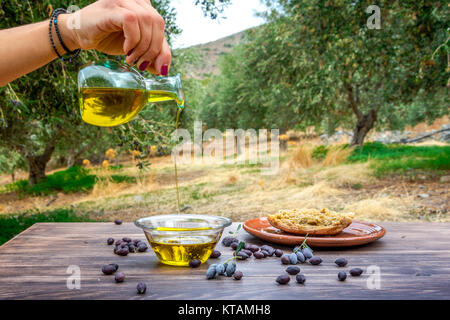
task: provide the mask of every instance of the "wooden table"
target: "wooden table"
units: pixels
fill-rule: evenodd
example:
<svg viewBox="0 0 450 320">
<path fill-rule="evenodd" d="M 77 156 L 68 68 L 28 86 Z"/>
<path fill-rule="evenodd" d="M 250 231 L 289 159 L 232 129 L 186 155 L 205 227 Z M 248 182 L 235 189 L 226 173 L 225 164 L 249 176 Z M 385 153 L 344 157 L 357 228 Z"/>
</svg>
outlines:
<svg viewBox="0 0 450 320">
<path fill-rule="evenodd" d="M 321 249 L 314 252 L 325 261 L 319 266 L 313 266 L 307 263 L 298 265 L 307 279 L 305 286 L 297 284 L 294 276 L 288 285 L 282 286 L 274 282 L 277 276 L 284 273 L 286 266 L 281 265 L 279 258 L 274 257 L 258 260 L 252 258 L 238 263 L 238 268 L 245 274 L 241 282 L 225 277 L 215 280 L 205 280 L 205 271 L 208 263 L 196 269 L 161 265 L 151 250 L 122 257 L 113 254 L 111 246 L 106 245 L 106 239 L 111 236 L 117 239 L 125 237 L 144 239 L 143 232 L 130 223 L 119 226 L 109 223 L 38 223 L 0 247 L 0 299 L 237 299 L 444 299 L 450 299 L 450 223 L 384 223 L 388 234 L 382 239 L 369 245 L 346 249 Z M 365 270 L 369 266 L 378 266 L 380 270 L 380 289 L 369 289 L 367 285 L 369 274 L 363 274 L 360 278 L 348 277 L 345 282 L 337 281 L 337 272 L 359 266 Z M 101 265 L 117 262 L 126 276 L 125 283 L 115 284 L 113 276 L 106 276 L 101 273 Z M 79 266 L 81 273 L 81 289 L 68 290 L 66 283 L 69 276 L 66 272 L 69 265 Z M 136 286 L 139 281 L 147 282 L 148 292 L 145 296 L 136 296 Z M 239 239 L 262 246 L 262 242 L 241 230 Z M 349 265 L 345 268 L 337 268 L 333 262 L 338 256 L 349 259 Z M 218 249 L 223 252 L 218 261 L 231 257 L 232 250 L 219 244 Z M 287 251 L 293 248 L 274 245 Z"/>
</svg>

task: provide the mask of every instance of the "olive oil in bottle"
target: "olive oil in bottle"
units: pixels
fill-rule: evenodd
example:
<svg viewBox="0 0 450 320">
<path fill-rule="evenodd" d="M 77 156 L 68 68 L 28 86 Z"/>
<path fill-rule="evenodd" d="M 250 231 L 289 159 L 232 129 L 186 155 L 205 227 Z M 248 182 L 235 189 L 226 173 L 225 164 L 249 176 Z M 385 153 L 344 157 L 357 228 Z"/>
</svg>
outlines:
<svg viewBox="0 0 450 320">
<path fill-rule="evenodd" d="M 80 103 L 81 113 L 83 121 L 96 126 L 109 127 L 116 126 L 128 122 L 136 116 L 145 106 L 148 103 L 167 101 L 175 100 L 180 108 L 184 106 L 184 100 L 180 100 L 175 93 L 166 91 L 154 91 L 142 89 L 116 88 L 104 88 L 88 87 L 80 89 Z"/>
</svg>

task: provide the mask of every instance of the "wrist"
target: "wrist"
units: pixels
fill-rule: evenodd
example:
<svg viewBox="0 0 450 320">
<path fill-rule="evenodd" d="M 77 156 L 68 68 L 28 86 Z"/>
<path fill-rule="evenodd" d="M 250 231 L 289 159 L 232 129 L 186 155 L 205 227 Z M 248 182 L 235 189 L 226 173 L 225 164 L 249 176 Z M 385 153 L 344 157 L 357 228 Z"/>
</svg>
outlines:
<svg viewBox="0 0 450 320">
<path fill-rule="evenodd" d="M 73 20 L 74 17 L 73 14 L 60 14 L 58 17 L 58 26 L 64 43 L 70 51 L 73 51 L 80 48 L 80 47 L 76 33 L 76 27 Z"/>
</svg>

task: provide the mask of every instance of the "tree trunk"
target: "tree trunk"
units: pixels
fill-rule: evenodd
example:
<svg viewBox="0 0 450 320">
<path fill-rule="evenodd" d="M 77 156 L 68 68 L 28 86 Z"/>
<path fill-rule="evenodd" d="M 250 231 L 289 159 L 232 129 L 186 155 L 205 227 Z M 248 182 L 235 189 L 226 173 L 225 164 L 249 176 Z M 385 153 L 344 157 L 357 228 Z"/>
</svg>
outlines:
<svg viewBox="0 0 450 320">
<path fill-rule="evenodd" d="M 29 183 L 31 186 L 35 185 L 40 181 L 45 180 L 46 177 L 45 172 L 47 161 L 40 156 L 31 156 L 27 158 L 29 169 Z"/>
<path fill-rule="evenodd" d="M 47 163 L 49 162 L 54 151 L 57 143 L 62 134 L 62 129 L 58 129 L 54 136 L 49 140 L 46 147 L 44 151 L 41 155 L 36 155 L 30 152 L 23 147 L 19 147 L 19 151 L 24 157 L 27 161 L 29 168 L 29 183 L 31 186 L 35 185 L 40 181 L 45 180 L 46 176 L 45 171 Z"/>
<path fill-rule="evenodd" d="M 362 147 L 364 142 L 364 140 L 367 134 L 372 128 L 377 118 L 377 114 L 376 109 L 372 109 L 366 114 L 358 118 L 355 130 L 354 131 L 353 137 L 352 139 L 351 146 L 358 146 Z"/>
<path fill-rule="evenodd" d="M 347 91 L 348 98 L 350 107 L 355 114 L 357 118 L 357 122 L 352 139 L 351 146 L 357 146 L 362 147 L 367 133 L 371 130 L 377 119 L 377 115 L 379 110 L 380 105 L 372 108 L 368 113 L 364 114 L 360 111 L 359 107 L 360 103 L 358 86 L 356 89 L 356 94 L 354 94 L 354 89 L 350 84 L 346 84 L 345 87 Z"/>
</svg>

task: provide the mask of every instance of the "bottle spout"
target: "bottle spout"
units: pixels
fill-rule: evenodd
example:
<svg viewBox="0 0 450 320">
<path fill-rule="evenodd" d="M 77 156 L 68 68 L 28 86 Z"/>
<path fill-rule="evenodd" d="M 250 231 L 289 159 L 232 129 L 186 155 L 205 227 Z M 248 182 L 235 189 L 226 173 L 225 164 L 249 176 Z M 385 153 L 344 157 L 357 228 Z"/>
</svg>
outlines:
<svg viewBox="0 0 450 320">
<path fill-rule="evenodd" d="M 155 78 L 145 79 L 146 86 L 146 90 L 150 92 L 150 95 L 154 94 L 160 96 L 165 94 L 166 96 L 163 100 L 175 100 L 180 108 L 184 108 L 184 95 L 182 87 L 181 77 L 180 73 L 175 76 L 171 77 L 167 77 L 159 76 Z M 162 99 L 157 101 L 163 101 Z"/>
</svg>

